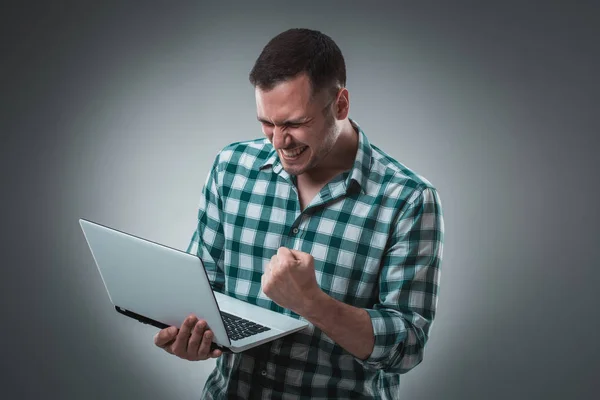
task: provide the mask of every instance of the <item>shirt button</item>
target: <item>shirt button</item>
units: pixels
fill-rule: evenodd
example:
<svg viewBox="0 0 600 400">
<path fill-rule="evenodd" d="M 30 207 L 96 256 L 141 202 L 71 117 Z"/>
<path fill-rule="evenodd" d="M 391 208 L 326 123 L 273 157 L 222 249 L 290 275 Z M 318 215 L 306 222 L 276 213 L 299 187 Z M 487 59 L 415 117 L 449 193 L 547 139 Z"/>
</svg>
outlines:
<svg viewBox="0 0 600 400">
<path fill-rule="evenodd" d="M 292 233 L 295 234 L 297 234 L 299 231 L 300 230 L 296 227 L 292 229 Z"/>
<path fill-rule="evenodd" d="M 262 370 L 261 373 L 262 376 L 266 376 L 267 375 L 267 371 L 266 370 Z"/>
</svg>

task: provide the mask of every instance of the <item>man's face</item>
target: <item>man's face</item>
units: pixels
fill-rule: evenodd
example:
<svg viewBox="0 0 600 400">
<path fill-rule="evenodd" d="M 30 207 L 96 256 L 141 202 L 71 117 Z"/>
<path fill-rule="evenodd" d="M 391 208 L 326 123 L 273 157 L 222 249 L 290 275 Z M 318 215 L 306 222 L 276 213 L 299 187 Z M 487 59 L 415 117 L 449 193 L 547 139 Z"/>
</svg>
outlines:
<svg viewBox="0 0 600 400">
<path fill-rule="evenodd" d="M 316 169 L 326 157 L 333 147 L 339 134 L 332 108 L 332 95 L 324 92 L 311 97 L 311 87 L 309 79 L 306 75 L 302 74 L 297 77 L 279 84 L 269 91 L 264 91 L 256 87 L 255 93 L 257 106 L 257 118 L 261 123 L 263 132 L 275 148 L 285 170 L 292 175 L 300 175 L 305 172 Z"/>
</svg>

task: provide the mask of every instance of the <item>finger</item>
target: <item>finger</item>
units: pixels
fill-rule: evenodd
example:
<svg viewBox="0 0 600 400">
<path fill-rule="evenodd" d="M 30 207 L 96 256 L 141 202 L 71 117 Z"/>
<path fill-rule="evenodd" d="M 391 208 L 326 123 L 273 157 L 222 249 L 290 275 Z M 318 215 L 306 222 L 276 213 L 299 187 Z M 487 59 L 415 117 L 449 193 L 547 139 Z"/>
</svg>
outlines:
<svg viewBox="0 0 600 400">
<path fill-rule="evenodd" d="M 263 281 L 263 277 L 265 281 L 266 281 L 270 280 L 273 275 L 276 271 L 270 265 L 266 265 L 263 273 L 261 277 L 261 282 Z"/>
<path fill-rule="evenodd" d="M 277 251 L 277 257 L 282 258 L 288 258 L 290 255 L 289 249 L 285 247 L 281 246 L 283 247 L 279 247 Z"/>
<path fill-rule="evenodd" d="M 268 278 L 267 278 L 266 274 L 263 274 L 261 277 L 261 289 L 266 295 L 266 293 L 265 289 Z"/>
<path fill-rule="evenodd" d="M 198 353 L 199 347 L 202 340 L 203 335 L 207 325 L 205 320 L 199 320 L 198 321 L 193 329 L 192 333 L 189 340 L 187 348 L 187 353 L 188 357 L 192 358 L 196 358 Z"/>
<path fill-rule="evenodd" d="M 188 343 L 191 333 L 192 328 L 193 328 L 197 321 L 197 317 L 190 315 L 186 319 L 182 324 L 176 339 L 172 347 L 173 353 L 180 357 L 185 357 L 187 351 L 187 347 Z"/>
<path fill-rule="evenodd" d="M 209 329 L 204 332 L 202 340 L 197 354 L 199 359 L 207 359 L 209 356 L 211 352 L 210 347 L 212 342 L 213 336 L 213 332 Z"/>
<path fill-rule="evenodd" d="M 177 334 L 179 331 L 179 329 L 177 329 L 175 336 L 168 342 L 163 346 L 163 349 L 168 352 L 168 353 L 173 354 L 173 345 L 176 339 L 177 335 Z"/>
<path fill-rule="evenodd" d="M 215 349 L 211 354 L 210 358 L 217 358 L 221 356 L 222 355 L 222 351 L 218 349 Z"/>
<path fill-rule="evenodd" d="M 154 336 L 154 342 L 156 346 L 163 348 L 173 341 L 177 335 L 178 329 L 176 326 L 170 326 L 170 327 L 162 329 Z"/>
<path fill-rule="evenodd" d="M 285 262 L 291 264 L 295 264 L 301 261 L 307 253 L 304 253 L 300 251 L 292 249 L 288 249 L 287 247 L 280 247 L 277 251 L 277 255 L 281 261 L 281 263 Z"/>
<path fill-rule="evenodd" d="M 309 254 L 304 252 L 293 249 L 288 249 L 290 253 L 290 254 L 294 259 L 299 261 L 304 259 L 307 257 L 305 256 L 310 256 Z"/>
<path fill-rule="evenodd" d="M 280 247 L 277 252 L 277 256 L 280 261 L 297 261 L 298 259 L 295 254 L 295 250 L 284 247 Z"/>
<path fill-rule="evenodd" d="M 278 250 L 277 256 L 279 261 L 279 265 L 282 266 L 290 265 L 294 265 L 298 263 L 299 259 L 294 256 L 290 249 L 284 247 L 280 247 Z"/>
</svg>

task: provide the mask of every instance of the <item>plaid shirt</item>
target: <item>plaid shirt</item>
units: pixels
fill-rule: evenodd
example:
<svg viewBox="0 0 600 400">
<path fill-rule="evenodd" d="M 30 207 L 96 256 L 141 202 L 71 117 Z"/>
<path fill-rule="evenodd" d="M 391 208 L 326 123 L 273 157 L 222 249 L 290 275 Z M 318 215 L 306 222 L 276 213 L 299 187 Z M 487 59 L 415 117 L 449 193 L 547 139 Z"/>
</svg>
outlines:
<svg viewBox="0 0 600 400">
<path fill-rule="evenodd" d="M 352 120 L 359 137 L 359 144 L 353 168 L 339 175 L 326 184 L 305 209 L 301 209 L 295 185 L 296 179 L 284 170 L 272 145 L 266 138 L 234 143 L 226 147 L 218 154 L 204 186 L 199 207 L 198 225 L 187 251 L 201 257 L 215 291 L 300 319 L 304 318 L 275 304 L 261 291 L 261 277 L 264 267 L 281 245 L 313 255 L 317 282 L 325 293 L 342 302 L 366 310 L 371 318 L 375 341 L 373 352 L 366 360 L 359 359 L 337 344 L 322 331 L 310 323 L 306 329 L 238 354 L 222 354 L 206 383 L 201 398 L 258 398 L 321 399 L 365 397 L 387 399 L 398 398 L 400 376 L 420 363 L 436 310 L 444 232 L 441 204 L 436 190 L 429 182 L 369 143 L 363 130 Z"/>
</svg>

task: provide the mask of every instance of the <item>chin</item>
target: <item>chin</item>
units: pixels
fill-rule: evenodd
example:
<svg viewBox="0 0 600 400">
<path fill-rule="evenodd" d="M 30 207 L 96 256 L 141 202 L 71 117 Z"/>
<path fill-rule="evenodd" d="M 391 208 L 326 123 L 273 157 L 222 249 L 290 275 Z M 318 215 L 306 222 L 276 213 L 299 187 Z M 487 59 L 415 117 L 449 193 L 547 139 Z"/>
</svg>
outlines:
<svg viewBox="0 0 600 400">
<path fill-rule="evenodd" d="M 291 165 L 286 163 L 287 162 L 280 158 L 280 160 L 284 170 L 289 174 L 292 175 L 300 175 L 311 169 L 312 162 L 312 158 L 310 158 L 304 163 L 300 165 L 296 164 Z"/>
<path fill-rule="evenodd" d="M 299 167 L 301 168 L 295 167 L 290 167 L 283 164 L 283 168 L 288 174 L 293 175 L 300 175 L 305 172 L 305 168 Z"/>
</svg>

